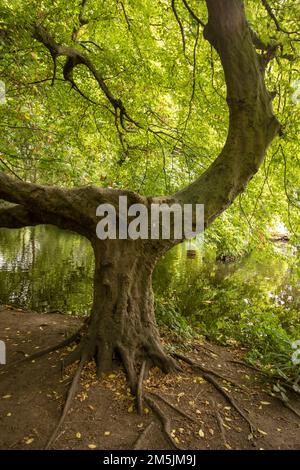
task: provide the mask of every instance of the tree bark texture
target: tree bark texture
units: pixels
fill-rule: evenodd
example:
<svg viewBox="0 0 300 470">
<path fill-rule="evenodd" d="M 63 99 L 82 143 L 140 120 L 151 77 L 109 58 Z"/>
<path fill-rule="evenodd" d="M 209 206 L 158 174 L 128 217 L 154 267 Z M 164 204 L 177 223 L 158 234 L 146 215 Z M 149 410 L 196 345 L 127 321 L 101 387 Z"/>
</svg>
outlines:
<svg viewBox="0 0 300 470">
<path fill-rule="evenodd" d="M 208 12 L 208 22 L 204 30 L 205 37 L 218 52 L 223 66 L 227 89 L 227 101 L 229 109 L 229 127 L 227 140 L 220 154 L 212 164 L 196 181 L 174 195 L 157 198 L 141 196 L 133 192 L 98 188 L 93 186 L 71 189 L 65 189 L 22 182 L 0 172 L 0 198 L 16 205 L 10 208 L 0 210 L 0 227 L 18 228 L 29 225 L 50 224 L 79 233 L 90 240 L 94 249 L 95 260 L 94 300 L 87 332 L 76 350 L 66 359 L 66 363 L 82 358 L 95 358 L 99 374 L 112 369 L 118 360 L 122 361 L 132 388 L 136 387 L 138 365 L 146 360 L 166 371 L 175 369 L 175 362 L 164 352 L 159 336 L 155 320 L 151 277 L 156 263 L 163 253 L 176 243 L 165 240 L 113 240 L 101 241 L 96 236 L 96 208 L 103 203 L 113 204 L 118 209 L 119 195 L 128 195 L 128 204 L 143 203 L 149 208 L 152 202 L 205 204 L 205 227 L 209 226 L 217 216 L 223 212 L 245 188 L 249 181 L 259 169 L 269 145 L 280 130 L 280 126 L 273 113 L 271 95 L 266 88 L 264 80 L 264 68 L 253 44 L 242 0 L 206 0 Z M 48 47 L 53 46 L 52 39 L 48 39 Z M 58 52 L 65 53 L 65 49 L 60 48 Z"/>
</svg>

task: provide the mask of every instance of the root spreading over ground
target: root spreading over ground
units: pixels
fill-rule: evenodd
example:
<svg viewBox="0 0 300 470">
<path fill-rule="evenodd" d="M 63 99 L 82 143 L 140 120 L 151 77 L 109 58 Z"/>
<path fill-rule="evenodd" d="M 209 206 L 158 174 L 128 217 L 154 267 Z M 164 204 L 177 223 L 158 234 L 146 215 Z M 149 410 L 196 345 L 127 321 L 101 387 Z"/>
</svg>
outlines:
<svg viewBox="0 0 300 470">
<path fill-rule="evenodd" d="M 62 411 L 56 424 L 47 436 L 36 430 L 37 436 L 18 440 L 9 445 L 17 448 L 32 440 L 39 440 L 39 448 L 61 448 L 61 441 L 65 442 L 62 448 L 79 448 L 63 440 L 70 425 L 66 426 L 66 420 L 76 427 L 74 416 L 74 407 L 78 415 L 91 390 L 97 387 L 109 389 L 119 405 L 130 399 L 127 411 L 128 421 L 139 420 L 137 435 L 126 448 L 141 449 L 148 448 L 158 425 L 160 429 L 160 441 L 155 448 L 186 449 L 196 448 L 195 438 L 199 448 L 271 448 L 279 442 L 288 420 L 290 429 L 287 433 L 295 436 L 285 436 L 283 440 L 296 448 L 300 447 L 299 428 L 300 407 L 298 398 L 293 394 L 290 401 L 282 404 L 279 397 L 269 395 L 273 387 L 266 381 L 262 381 L 262 374 L 246 364 L 240 351 L 229 351 L 219 354 L 220 347 L 200 343 L 196 341 L 190 343 L 187 351 L 180 343 L 173 344 L 171 362 L 176 365 L 172 372 L 166 375 L 144 359 L 139 365 L 139 370 L 133 373 L 126 366 L 122 357 L 116 358 L 116 369 L 102 375 L 100 380 L 95 376 L 94 367 L 87 355 L 83 355 L 71 365 L 66 365 L 65 357 L 72 358 L 72 353 L 76 349 L 86 325 L 78 327 L 78 319 L 67 320 L 69 330 L 75 331 L 63 339 L 28 355 L 31 345 L 24 346 L 23 356 L 20 360 L 13 359 L 1 373 L 0 385 L 2 398 L 0 405 L 9 404 L 7 391 L 3 388 L 22 372 L 36 369 L 38 363 L 40 368 L 35 373 L 35 380 L 38 381 L 38 372 L 51 364 L 51 370 L 59 370 L 58 363 L 62 361 L 63 379 L 58 381 L 58 388 L 64 387 L 66 377 L 70 382 L 65 398 L 58 396 Z M 8 316 L 12 323 L 21 315 L 26 322 L 31 324 L 29 330 L 33 330 L 47 318 L 48 327 L 53 323 L 54 315 L 43 316 L 6 311 L 6 324 Z M 89 406 L 94 415 L 92 421 L 96 419 L 101 421 L 102 417 L 97 418 L 97 408 L 103 397 L 98 395 Z M 20 351 L 16 342 L 21 335 L 10 339 L 14 358 Z M 262 438 L 267 442 L 270 431 L 278 435 L 266 445 L 261 443 Z M 267 412 L 271 406 L 276 408 L 276 414 Z M 4 315 L 2 310 L 0 317 L 4 325 Z M 119 448 L 116 440 L 111 448 Z M 112 431 L 105 431 L 104 435 L 109 436 Z M 16 388 L 22 382 L 16 380 Z M 4 443 L 0 443 L 0 447 L 7 448 Z M 47 430 L 51 428 L 51 419 Z M 77 438 L 76 445 L 81 441 Z M 208 443 L 215 440 L 215 444 Z"/>
</svg>

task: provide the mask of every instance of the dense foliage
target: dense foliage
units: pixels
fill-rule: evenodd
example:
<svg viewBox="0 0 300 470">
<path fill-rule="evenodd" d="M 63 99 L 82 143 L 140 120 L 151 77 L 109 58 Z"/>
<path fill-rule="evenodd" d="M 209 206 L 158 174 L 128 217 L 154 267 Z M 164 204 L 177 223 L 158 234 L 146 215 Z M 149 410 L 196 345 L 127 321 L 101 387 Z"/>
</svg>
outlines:
<svg viewBox="0 0 300 470">
<path fill-rule="evenodd" d="M 1 0 L 1 49 L 0 76 L 6 87 L 6 104 L 1 105 L 1 168 L 28 180 L 66 185 L 83 185 L 92 182 L 102 186 L 126 187 L 148 194 L 170 193 L 192 181 L 217 155 L 226 138 L 228 117 L 222 68 L 216 54 L 203 37 L 203 26 L 196 21 L 206 22 L 206 3 L 159 0 L 82 2 L 58 1 L 35 1 Z M 300 108 L 296 81 L 299 77 L 299 39 L 297 18 L 298 2 L 273 0 L 270 4 L 275 17 L 271 17 L 263 1 L 247 1 L 249 23 L 267 49 L 259 52 L 264 58 L 268 53 L 277 57 L 269 62 L 266 73 L 269 89 L 276 91 L 274 106 L 283 127 L 283 134 L 271 147 L 263 168 L 250 184 L 248 190 L 215 225 L 210 234 L 213 242 L 226 244 L 225 251 L 243 252 L 250 234 L 256 241 L 263 240 L 268 223 L 278 214 L 292 232 L 297 232 L 297 208 L 299 204 L 299 158 L 297 152 L 297 136 Z M 73 69 L 72 84 L 64 79 L 65 57 L 58 57 L 54 73 L 54 59 L 44 45 L 32 38 L 32 24 L 41 23 L 58 43 L 74 47 L 89 57 L 114 96 L 122 101 L 129 118 L 121 116 L 120 110 L 115 111 L 89 70 L 82 64 Z"/>
<path fill-rule="evenodd" d="M 223 72 L 217 55 L 203 37 L 203 24 L 207 21 L 204 1 L 141 0 L 79 1 L 74 3 L 68 0 L 42 1 L 0 0 L 0 78 L 6 87 L 6 102 L 0 105 L 1 124 L 0 169 L 30 181 L 69 186 L 93 183 L 103 187 L 128 188 L 147 194 L 171 193 L 195 179 L 217 155 L 227 136 L 228 115 Z M 282 134 L 272 145 L 261 170 L 251 182 L 247 191 L 209 229 L 206 240 L 217 250 L 217 256 L 230 254 L 242 255 L 255 245 L 266 246 L 270 225 L 279 220 L 287 227 L 297 244 L 299 225 L 300 176 L 298 135 L 300 114 L 299 27 L 299 3 L 292 0 L 248 1 L 246 5 L 250 25 L 263 61 L 273 57 L 266 69 L 268 88 L 275 91 L 274 108 L 283 127 Z M 255 342 L 258 355 L 278 350 L 277 338 L 282 334 L 284 338 L 279 347 L 297 337 L 299 326 L 296 310 L 282 320 L 281 308 L 275 308 L 273 300 L 255 298 L 255 305 L 244 305 L 255 280 L 248 279 L 234 318 L 231 306 L 232 286 L 227 284 L 216 302 L 212 297 L 213 287 L 210 274 L 195 282 L 202 304 L 189 311 L 189 296 L 167 296 L 168 311 L 182 323 L 182 316 L 193 318 L 210 337 L 235 337 L 249 344 Z M 74 48 L 87 57 L 98 71 L 112 94 L 124 107 L 114 108 L 85 64 L 78 64 L 68 76 L 65 57 L 54 58 L 42 42 L 33 38 L 33 25 L 38 23 L 46 27 L 57 43 Z M 234 276 L 228 283 L 241 282 Z M 163 300 L 159 308 L 163 310 Z"/>
</svg>

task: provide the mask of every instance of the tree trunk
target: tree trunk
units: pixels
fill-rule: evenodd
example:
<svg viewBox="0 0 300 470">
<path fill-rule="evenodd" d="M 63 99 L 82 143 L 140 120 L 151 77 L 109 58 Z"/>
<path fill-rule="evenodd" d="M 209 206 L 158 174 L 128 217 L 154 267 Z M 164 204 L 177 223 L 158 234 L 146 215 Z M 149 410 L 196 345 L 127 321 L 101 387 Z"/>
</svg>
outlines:
<svg viewBox="0 0 300 470">
<path fill-rule="evenodd" d="M 208 22 L 204 30 L 205 37 L 219 54 L 223 68 L 227 89 L 227 101 L 229 109 L 229 127 L 227 140 L 221 153 L 205 172 L 194 182 L 174 195 L 160 198 L 148 198 L 129 191 L 89 186 L 81 188 L 67 189 L 37 185 L 16 180 L 0 171 L 0 198 L 17 205 L 11 208 L 0 210 L 0 226 L 15 228 L 28 225 L 53 224 L 63 229 L 72 230 L 88 238 L 93 244 L 95 255 L 95 286 L 93 307 L 87 333 L 78 347 L 66 360 L 66 364 L 78 359 L 85 360 L 94 357 L 100 374 L 113 368 L 116 358 L 124 364 L 132 389 L 136 387 L 136 372 L 138 364 L 147 359 L 167 372 L 175 367 L 175 363 L 163 351 L 155 322 L 151 281 L 152 273 L 157 260 L 172 244 L 170 240 L 146 241 L 111 240 L 101 241 L 95 238 L 97 225 L 96 208 L 103 203 L 110 203 L 118 210 L 118 196 L 128 196 L 128 204 L 143 203 L 148 207 L 152 203 L 205 204 L 205 229 L 229 206 L 243 190 L 260 167 L 268 147 L 280 130 L 280 125 L 272 112 L 272 96 L 265 87 L 262 58 L 256 53 L 245 14 L 243 0 L 207 0 Z M 37 37 L 51 51 L 69 58 L 75 54 L 74 49 L 58 46 L 50 35 L 40 28 Z M 122 103 L 116 100 L 102 87 L 110 103 L 128 117 Z M 100 85 L 102 78 L 98 76 L 85 56 L 80 55 L 81 63 L 89 68 Z"/>
<path fill-rule="evenodd" d="M 155 318 L 152 285 L 152 275 L 158 256 L 150 250 L 140 241 L 111 240 L 103 242 L 93 242 L 95 258 L 94 295 L 93 305 L 87 333 L 78 347 L 71 355 L 67 357 L 65 363 L 68 364 L 79 358 L 95 358 L 98 375 L 109 371 L 116 367 L 120 361 L 124 365 L 132 390 L 136 388 L 138 366 L 146 361 L 150 364 L 160 367 L 163 371 L 168 372 L 176 368 L 175 361 L 164 353 L 158 331 Z"/>
</svg>

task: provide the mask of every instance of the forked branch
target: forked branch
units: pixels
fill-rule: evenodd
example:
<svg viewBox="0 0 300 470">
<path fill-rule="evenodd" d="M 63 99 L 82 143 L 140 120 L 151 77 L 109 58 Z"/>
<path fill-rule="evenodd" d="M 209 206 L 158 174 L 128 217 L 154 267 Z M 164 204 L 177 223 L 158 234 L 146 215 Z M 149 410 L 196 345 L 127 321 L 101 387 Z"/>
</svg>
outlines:
<svg viewBox="0 0 300 470">
<path fill-rule="evenodd" d="M 61 56 L 66 57 L 66 61 L 63 70 L 64 79 L 69 82 L 77 92 L 78 88 L 73 77 L 73 72 L 76 66 L 82 64 L 89 70 L 97 82 L 100 88 L 114 109 L 116 114 L 119 110 L 121 124 L 123 124 L 123 120 L 125 117 L 128 121 L 137 125 L 134 120 L 130 117 L 121 100 L 114 95 L 107 85 L 101 73 L 87 55 L 75 47 L 69 47 L 58 44 L 54 38 L 44 26 L 40 24 L 35 24 L 33 27 L 33 37 L 48 49 L 55 65 L 57 58 Z"/>
</svg>

